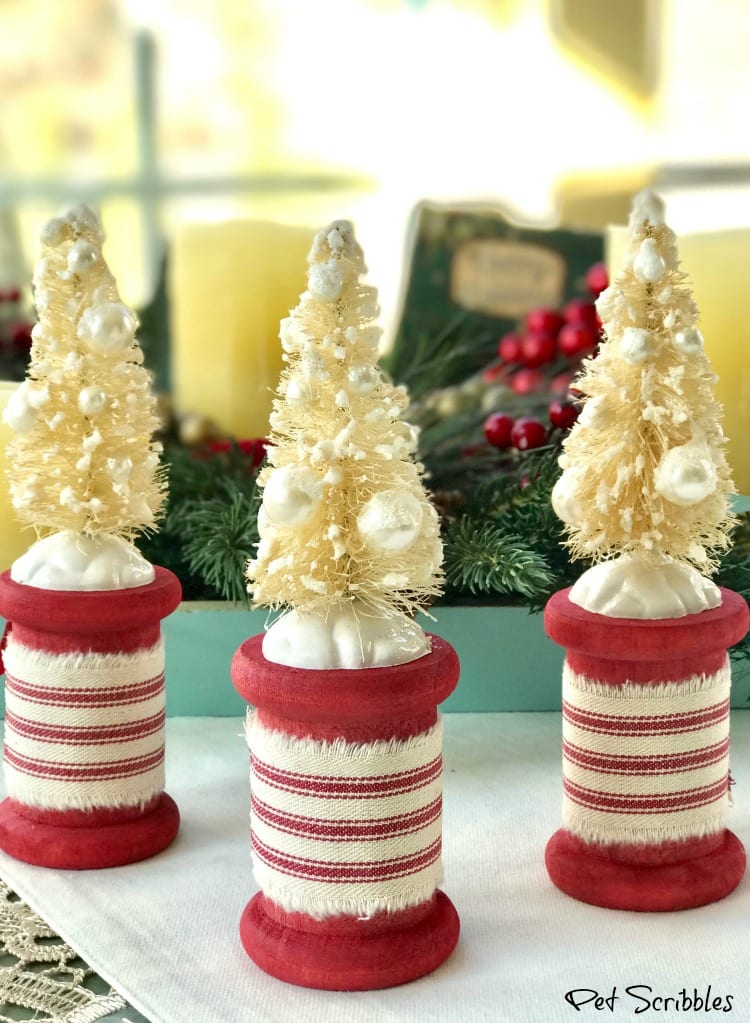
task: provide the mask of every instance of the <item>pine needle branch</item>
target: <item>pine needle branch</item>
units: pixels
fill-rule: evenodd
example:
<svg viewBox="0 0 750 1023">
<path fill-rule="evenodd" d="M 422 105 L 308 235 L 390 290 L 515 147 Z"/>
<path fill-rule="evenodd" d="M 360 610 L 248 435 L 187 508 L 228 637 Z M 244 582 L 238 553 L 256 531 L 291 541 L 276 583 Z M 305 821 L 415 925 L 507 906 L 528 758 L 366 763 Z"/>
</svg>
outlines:
<svg viewBox="0 0 750 1023">
<path fill-rule="evenodd" d="M 750 603 L 750 511 L 738 516 L 738 521 L 731 535 L 732 545 L 728 552 L 723 556 L 721 565 L 715 581 L 719 585 L 735 591 Z M 740 642 L 731 649 L 732 660 L 742 660 L 750 662 L 750 632 Z"/>
<path fill-rule="evenodd" d="M 538 597 L 549 593 L 554 586 L 555 578 L 543 556 L 529 547 L 518 535 L 509 535 L 492 523 L 479 524 L 468 516 L 464 516 L 449 526 L 445 538 L 446 583 L 453 589 L 468 590 L 473 594 L 521 595 L 528 598 Z"/>
<path fill-rule="evenodd" d="M 257 523 L 258 500 L 250 500 L 234 479 L 227 478 L 216 490 L 212 497 L 188 503 L 180 510 L 180 522 L 183 533 L 187 538 L 183 545 L 183 552 L 190 570 L 208 585 L 216 589 L 222 597 L 236 603 L 247 602 L 246 567 L 258 540 Z"/>
</svg>

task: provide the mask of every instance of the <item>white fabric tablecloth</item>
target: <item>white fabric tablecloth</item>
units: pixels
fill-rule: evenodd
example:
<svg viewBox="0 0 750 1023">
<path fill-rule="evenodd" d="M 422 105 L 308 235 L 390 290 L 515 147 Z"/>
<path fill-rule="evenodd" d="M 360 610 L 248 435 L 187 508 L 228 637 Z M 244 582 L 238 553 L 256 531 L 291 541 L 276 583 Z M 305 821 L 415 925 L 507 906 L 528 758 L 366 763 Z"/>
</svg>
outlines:
<svg viewBox="0 0 750 1023">
<path fill-rule="evenodd" d="M 249 790 L 247 756 L 238 719 L 171 719 L 167 735 L 168 790 L 180 805 L 183 826 L 173 847 L 154 859 L 126 867 L 96 872 L 53 871 L 21 864 L 0 853 L 0 875 L 108 980 L 154 1023 L 338 1023 L 412 1021 L 539 1023 L 591 1019 L 631 1020 L 644 1023 L 722 1018 L 740 1023 L 750 1022 L 750 880 L 721 903 L 682 913 L 648 915 L 601 910 L 571 900 L 551 886 L 542 863 L 545 841 L 560 823 L 560 716 L 553 713 L 445 716 L 444 888 L 456 905 L 462 920 L 461 942 L 450 960 L 431 976 L 396 989 L 362 993 L 325 993 L 289 986 L 264 975 L 246 956 L 238 939 L 238 918 L 254 887 L 250 865 L 248 827 Z M 750 846 L 750 712 L 738 711 L 732 718 L 732 771 L 736 782 L 729 826 Z M 731 996 L 732 1013 L 664 1009 L 654 998 L 678 998 L 681 988 L 704 997 L 710 984 L 711 998 Z M 586 988 L 617 997 L 612 1011 L 589 1004 L 578 1011 L 564 999 L 567 991 Z M 624 990 L 637 984 L 640 1000 Z"/>
</svg>

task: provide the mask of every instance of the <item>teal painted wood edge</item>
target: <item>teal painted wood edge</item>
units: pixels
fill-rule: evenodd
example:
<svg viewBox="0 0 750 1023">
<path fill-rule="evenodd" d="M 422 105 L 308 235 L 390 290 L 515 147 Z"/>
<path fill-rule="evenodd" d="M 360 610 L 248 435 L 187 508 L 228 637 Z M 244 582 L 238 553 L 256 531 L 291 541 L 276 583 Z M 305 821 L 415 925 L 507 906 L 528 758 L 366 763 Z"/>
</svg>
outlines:
<svg viewBox="0 0 750 1023">
<path fill-rule="evenodd" d="M 456 690 L 443 705 L 445 711 L 478 712 L 560 709 L 560 683 L 563 652 L 544 635 L 541 615 L 531 615 L 523 608 L 443 607 L 434 610 L 435 622 L 421 618 L 422 627 L 448 640 L 458 652 L 461 663 L 461 677 Z M 229 673 L 232 656 L 243 640 L 263 630 L 267 619 L 265 612 L 231 608 L 191 609 L 189 604 L 163 622 L 167 648 L 168 714 L 173 715 L 241 714 L 246 706 L 231 686 Z"/>
<path fill-rule="evenodd" d="M 455 692 L 441 706 L 445 712 L 482 712 L 559 710 L 563 653 L 544 633 L 542 616 L 517 607 L 447 606 L 434 609 L 435 621 L 420 619 L 425 629 L 443 637 L 455 647 L 461 662 L 461 676 Z M 167 667 L 167 711 L 169 716 L 242 716 L 247 706 L 231 686 L 230 665 L 235 651 L 246 638 L 263 631 L 267 620 L 265 611 L 252 611 L 227 604 L 184 604 L 163 622 Z M 734 666 L 732 706 L 750 708 L 750 665 L 743 661 Z"/>
</svg>

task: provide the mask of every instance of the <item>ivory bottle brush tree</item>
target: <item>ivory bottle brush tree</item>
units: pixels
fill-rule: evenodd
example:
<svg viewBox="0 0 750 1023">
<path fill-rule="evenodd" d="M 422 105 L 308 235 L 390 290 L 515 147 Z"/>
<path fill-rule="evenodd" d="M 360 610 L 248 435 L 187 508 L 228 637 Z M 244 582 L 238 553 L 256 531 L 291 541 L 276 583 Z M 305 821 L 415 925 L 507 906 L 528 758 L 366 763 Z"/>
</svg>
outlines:
<svg viewBox="0 0 750 1023">
<path fill-rule="evenodd" d="M 407 396 L 377 368 L 376 292 L 360 280 L 366 268 L 350 224 L 340 220 L 317 234 L 310 254 L 307 288 L 281 330 L 284 366 L 271 418 L 269 463 L 259 476 L 263 490 L 257 554 L 247 571 L 254 602 L 282 612 L 263 636 L 249 638 L 236 653 L 231 667 L 235 686 L 252 707 L 246 731 L 251 763 L 251 841 L 258 894 L 248 903 L 240 921 L 240 936 L 251 959 L 275 977 L 313 988 L 359 990 L 400 984 L 432 971 L 450 955 L 458 938 L 459 920 L 451 901 L 437 887 L 441 877 L 442 733 L 436 706 L 455 688 L 460 667 L 454 649 L 440 637 L 426 635 L 412 616 L 440 591 L 442 554 L 437 515 L 422 484 L 422 468 L 414 459 L 416 432 L 399 418 Z"/>
<path fill-rule="evenodd" d="M 678 259 L 675 235 L 665 223 L 663 202 L 646 191 L 634 198 L 624 268 L 596 302 L 606 333 L 597 358 L 587 361 L 577 384 L 586 396 L 581 415 L 566 439 L 560 461 L 564 470 L 552 493 L 553 507 L 566 524 L 570 550 L 595 562 L 570 589 L 555 593 L 544 610 L 547 633 L 567 650 L 563 674 L 563 828 L 552 836 L 546 850 L 546 866 L 555 885 L 574 897 L 601 906 L 633 910 L 671 910 L 695 907 L 724 897 L 737 886 L 745 870 L 745 848 L 726 826 L 729 797 L 729 705 L 731 676 L 727 649 L 747 632 L 749 615 L 745 600 L 709 580 L 717 552 L 729 544 L 731 479 L 725 456 L 720 407 L 712 395 L 715 378 L 703 348 L 696 307 Z"/>
<path fill-rule="evenodd" d="M 437 514 L 423 488 L 420 465 L 414 460 L 417 432 L 399 417 L 408 400 L 404 389 L 391 384 L 377 366 L 380 329 L 373 323 L 378 311 L 375 289 L 361 282 L 365 267 L 362 252 L 348 224 L 339 221 L 317 236 L 310 258 L 309 284 L 296 309 L 281 324 L 284 368 L 271 415 L 269 463 L 258 478 L 264 495 L 258 521 L 260 544 L 247 574 L 255 604 L 288 611 L 267 632 L 263 653 L 271 660 L 304 667 L 358 667 L 394 664 L 423 655 L 429 649 L 425 636 L 411 615 L 440 591 L 442 551 Z"/>
<path fill-rule="evenodd" d="M 697 323 L 698 314 L 685 273 L 680 270 L 675 234 L 664 222 L 663 201 L 652 192 L 643 192 L 634 201 L 624 268 L 596 302 L 606 335 L 596 359 L 587 360 L 576 384 L 586 396 L 582 413 L 566 439 L 560 462 L 564 470 L 553 492 L 553 507 L 566 524 L 567 542 L 573 554 L 599 562 L 579 579 L 570 598 L 592 611 L 629 617 L 656 618 L 690 613 L 719 605 L 719 590 L 706 576 L 715 566 L 716 554 L 728 546 L 732 521 L 727 502 L 734 489 L 726 459 L 720 407 L 713 394 L 715 380 Z"/>
<path fill-rule="evenodd" d="M 9 446 L 9 482 L 14 510 L 40 537 L 0 578 L 0 612 L 10 625 L 5 653 L 6 724 L 3 769 L 9 798 L 0 807 L 0 847 L 17 858 L 42 866 L 77 868 L 107 867 L 139 860 L 166 848 L 177 832 L 180 813 L 164 790 L 164 651 L 159 622 L 178 605 L 182 590 L 174 574 L 147 562 L 133 544 L 139 531 L 154 528 L 164 498 L 165 481 L 153 435 L 158 424 L 151 384 L 136 337 L 137 317 L 122 301 L 102 253 L 103 231 L 98 215 L 83 204 L 46 223 L 41 234 L 43 251 L 33 280 L 37 316 L 27 376 L 6 405 L 5 420 L 16 434 Z"/>
<path fill-rule="evenodd" d="M 37 316 L 27 377 L 10 400 L 3 417 L 17 435 L 9 447 L 9 481 L 13 505 L 19 518 L 45 537 L 13 565 L 12 575 L 15 581 L 56 589 L 95 589 L 141 584 L 153 578 L 153 571 L 131 543 L 140 530 L 153 528 L 165 495 L 165 479 L 158 460 L 161 446 L 152 439 L 158 424 L 150 375 L 143 365 L 143 354 L 136 340 L 137 316 L 121 302 L 115 281 L 102 255 L 103 232 L 98 215 L 84 205 L 46 223 L 41 236 L 43 251 L 33 279 Z"/>
</svg>

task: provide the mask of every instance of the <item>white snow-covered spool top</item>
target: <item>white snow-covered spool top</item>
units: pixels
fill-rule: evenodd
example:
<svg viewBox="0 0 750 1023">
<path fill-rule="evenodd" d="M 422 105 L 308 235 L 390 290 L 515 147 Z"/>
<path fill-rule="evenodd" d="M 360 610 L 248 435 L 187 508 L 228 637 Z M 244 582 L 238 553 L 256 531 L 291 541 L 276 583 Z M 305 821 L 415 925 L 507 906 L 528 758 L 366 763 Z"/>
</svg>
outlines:
<svg viewBox="0 0 750 1023">
<path fill-rule="evenodd" d="M 320 669 L 381 667 L 409 662 L 430 652 L 429 640 L 420 626 L 404 615 L 378 616 L 356 601 L 350 604 L 332 608 L 325 614 L 290 611 L 273 623 L 264 636 L 262 651 L 267 660 L 293 667 Z"/>
<path fill-rule="evenodd" d="M 716 467 L 705 442 L 692 442 L 672 448 L 664 455 L 654 472 L 654 486 L 669 501 L 680 506 L 688 507 L 698 503 L 716 491 L 718 480 Z"/>
<path fill-rule="evenodd" d="M 690 565 L 667 559 L 656 564 L 635 555 L 623 555 L 618 558 L 597 564 L 583 573 L 572 588 L 569 597 L 570 601 L 589 611 L 607 616 L 649 620 L 680 617 L 719 606 L 722 600 L 719 588 Z"/>
<path fill-rule="evenodd" d="M 155 579 L 154 568 L 133 545 L 113 534 L 83 535 L 69 529 L 51 535 L 36 542 L 11 565 L 11 578 L 15 582 L 48 590 L 91 591 L 124 589 L 148 584 Z"/>
</svg>

